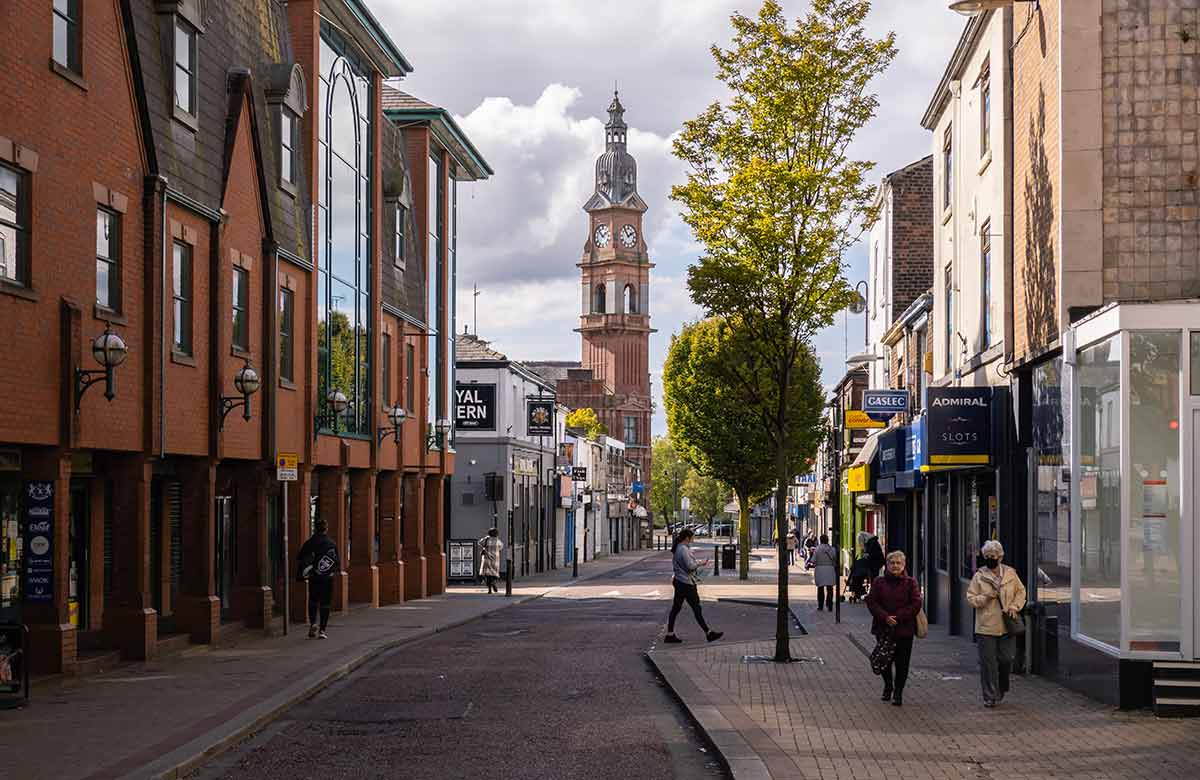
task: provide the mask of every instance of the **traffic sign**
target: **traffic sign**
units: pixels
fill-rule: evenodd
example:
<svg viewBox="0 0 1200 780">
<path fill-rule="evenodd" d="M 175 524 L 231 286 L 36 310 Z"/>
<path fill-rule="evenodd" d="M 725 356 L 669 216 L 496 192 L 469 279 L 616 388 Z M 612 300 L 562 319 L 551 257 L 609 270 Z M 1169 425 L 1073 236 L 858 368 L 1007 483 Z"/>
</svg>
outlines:
<svg viewBox="0 0 1200 780">
<path fill-rule="evenodd" d="M 278 481 L 297 481 L 298 477 L 298 454 L 281 452 L 277 456 L 276 460 Z"/>
</svg>

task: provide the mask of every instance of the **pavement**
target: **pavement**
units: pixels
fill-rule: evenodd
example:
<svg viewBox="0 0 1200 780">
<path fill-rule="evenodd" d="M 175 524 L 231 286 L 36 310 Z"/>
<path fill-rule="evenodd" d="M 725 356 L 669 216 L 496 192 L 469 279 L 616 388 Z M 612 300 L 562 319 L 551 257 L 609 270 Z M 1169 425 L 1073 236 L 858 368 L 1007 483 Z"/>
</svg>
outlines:
<svg viewBox="0 0 1200 780">
<path fill-rule="evenodd" d="M 443 632 L 498 611 L 535 600 L 580 581 L 603 576 L 661 552 L 650 550 L 605 557 L 582 564 L 578 580 L 573 580 L 569 568 L 515 581 L 512 596 L 487 595 L 483 586 L 452 587 L 437 597 L 332 616 L 328 640 L 309 640 L 298 626 L 286 637 L 267 637 L 256 632 L 241 635 L 235 645 L 216 648 L 194 647 L 178 657 L 123 665 L 108 673 L 78 679 L 62 678 L 35 687 L 32 703 L 25 709 L 0 712 L 0 754 L 9 757 L 0 776 L 17 780 L 105 780 L 119 778 L 176 778 L 272 722 L 282 713 L 389 650 Z"/>
<path fill-rule="evenodd" d="M 839 625 L 831 613 L 815 611 L 815 589 L 806 575 L 791 578 L 790 606 L 807 633 L 790 638 L 791 655 L 802 660 L 787 665 L 761 661 L 774 652 L 773 636 L 703 645 L 659 646 L 647 655 L 723 757 L 733 777 L 742 780 L 850 780 L 891 777 L 975 780 L 1041 778 L 1102 780 L 1195 778 L 1200 747 L 1200 721 L 1158 719 L 1148 712 L 1122 712 L 1036 676 L 1014 676 L 1012 691 L 995 710 L 982 707 L 974 645 L 968 638 L 947 636 L 937 625 L 914 648 L 912 667 L 902 709 L 880 700 L 881 682 L 869 670 L 868 655 L 875 642 L 869 633 L 870 617 L 864 605 L 843 603 Z M 774 552 L 760 551 L 745 592 L 757 594 L 774 571 Z M 700 589 L 707 597 L 730 598 L 738 591 L 738 580 L 704 580 Z"/>
</svg>

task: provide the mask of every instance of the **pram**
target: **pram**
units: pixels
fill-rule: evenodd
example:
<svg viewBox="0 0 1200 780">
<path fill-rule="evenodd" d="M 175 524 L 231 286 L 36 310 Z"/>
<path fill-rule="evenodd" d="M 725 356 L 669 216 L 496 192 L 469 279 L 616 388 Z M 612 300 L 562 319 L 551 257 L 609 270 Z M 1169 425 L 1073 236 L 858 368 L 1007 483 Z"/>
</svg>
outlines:
<svg viewBox="0 0 1200 780">
<path fill-rule="evenodd" d="M 869 591 L 871 578 L 870 563 L 865 555 L 855 560 L 851 567 L 850 575 L 847 584 L 847 589 L 850 595 L 849 599 L 850 603 L 861 601 Z"/>
</svg>

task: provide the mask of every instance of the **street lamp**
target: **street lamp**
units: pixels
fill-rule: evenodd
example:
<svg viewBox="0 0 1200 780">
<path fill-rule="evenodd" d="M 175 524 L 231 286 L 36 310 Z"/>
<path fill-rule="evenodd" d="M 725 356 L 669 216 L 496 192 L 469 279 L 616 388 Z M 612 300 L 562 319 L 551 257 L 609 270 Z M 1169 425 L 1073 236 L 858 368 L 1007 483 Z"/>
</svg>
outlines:
<svg viewBox="0 0 1200 780">
<path fill-rule="evenodd" d="M 380 427 L 378 431 L 378 440 L 380 444 L 388 434 L 392 434 L 395 442 L 399 443 L 399 433 L 401 428 L 407 417 L 407 411 L 399 404 L 397 404 L 386 411 L 386 416 L 391 424 L 391 428 Z"/>
<path fill-rule="evenodd" d="M 332 388 L 326 396 L 324 404 L 324 410 L 316 415 L 314 430 L 314 439 L 322 428 L 331 428 L 334 435 L 338 435 L 338 424 L 339 420 L 349 406 L 348 398 L 340 391 Z"/>
<path fill-rule="evenodd" d="M 75 401 L 75 412 L 79 415 L 82 396 L 90 386 L 102 380 L 106 383 L 104 397 L 111 402 L 115 396 L 115 382 L 114 369 L 123 363 L 129 352 L 122 338 L 111 330 L 111 323 L 107 323 L 104 332 L 93 340 L 91 347 L 93 357 L 103 369 L 90 371 L 76 368 L 74 389 Z"/>
<path fill-rule="evenodd" d="M 956 0 L 950 3 L 949 8 L 965 16 L 976 16 L 986 11 L 1004 9 L 1012 6 L 1018 2 L 1033 2 L 1037 10 L 1039 0 Z"/>
<path fill-rule="evenodd" d="M 220 413 L 218 429 L 223 430 L 225 417 L 235 408 L 242 407 L 244 420 L 249 421 L 251 417 L 251 404 L 250 397 L 257 392 L 260 386 L 260 377 L 247 359 L 242 367 L 235 376 L 234 381 L 235 386 L 241 397 L 219 395 L 219 405 Z"/>
<path fill-rule="evenodd" d="M 437 421 L 432 428 L 426 439 L 426 450 L 445 449 L 448 442 L 448 435 L 452 427 L 451 421 L 443 418 Z"/>
</svg>

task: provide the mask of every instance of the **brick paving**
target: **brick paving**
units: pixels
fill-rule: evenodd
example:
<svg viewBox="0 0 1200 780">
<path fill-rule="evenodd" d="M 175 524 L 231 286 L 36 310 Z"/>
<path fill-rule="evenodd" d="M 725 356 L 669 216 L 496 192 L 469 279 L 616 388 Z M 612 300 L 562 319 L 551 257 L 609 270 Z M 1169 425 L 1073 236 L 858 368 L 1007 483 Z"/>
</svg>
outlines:
<svg viewBox="0 0 1200 780">
<path fill-rule="evenodd" d="M 1194 778 L 1200 753 L 1200 721 L 1158 719 L 1148 712 L 1121 712 L 1041 678 L 1014 676 L 1012 691 L 996 710 L 982 707 L 973 643 L 966 638 L 946 636 L 934 625 L 927 640 L 917 640 L 903 709 L 880 701 L 881 683 L 870 671 L 866 654 L 873 645 L 867 610 L 861 605 L 843 605 L 841 625 L 828 612 L 815 612 L 813 586 L 792 584 L 793 609 L 809 633 L 791 640 L 793 657 L 820 659 L 791 664 L 745 663 L 742 657 L 773 654 L 774 640 L 656 648 L 651 658 L 724 755 L 736 778 L 843 780 L 888 777 L 976 780 L 1040 778 L 1077 778 L 1091 780 Z"/>
</svg>

